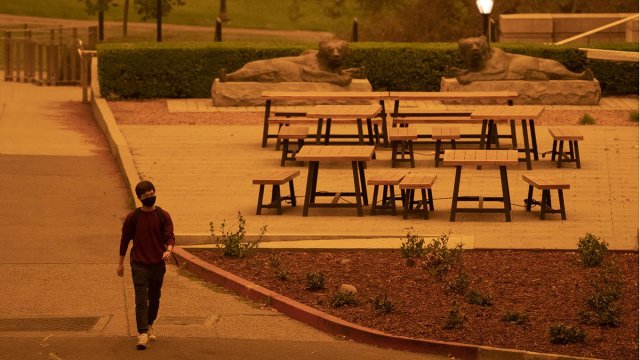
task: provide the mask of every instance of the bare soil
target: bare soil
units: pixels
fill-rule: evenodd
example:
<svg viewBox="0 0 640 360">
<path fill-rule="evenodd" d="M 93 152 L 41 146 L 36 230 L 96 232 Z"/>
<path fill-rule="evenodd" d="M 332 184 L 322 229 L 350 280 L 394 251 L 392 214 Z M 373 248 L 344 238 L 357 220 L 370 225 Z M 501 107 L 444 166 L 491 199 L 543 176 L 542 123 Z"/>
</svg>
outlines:
<svg viewBox="0 0 640 360">
<path fill-rule="evenodd" d="M 396 335 L 547 353 L 621 360 L 638 358 L 638 252 L 612 252 L 607 255 L 619 267 L 622 281 L 619 304 L 621 308 L 621 325 L 613 328 L 580 323 L 579 313 L 586 310 L 585 299 L 594 293 L 594 283 L 602 283 L 602 268 L 587 268 L 582 266 L 576 251 L 478 250 L 463 251 L 462 268 L 471 277 L 471 288 L 490 296 L 493 304 L 489 306 L 470 305 L 464 296 L 445 290 L 445 283 L 424 269 L 420 260 L 411 268 L 398 250 L 299 251 L 285 250 L 260 250 L 246 259 L 233 259 L 224 257 L 219 250 L 192 250 L 193 253 L 206 261 L 234 274 L 300 302 L 350 322 Z M 587 332 L 586 343 L 559 345 L 550 343 L 550 327 L 557 324 L 578 325 Z M 332 297 L 343 282 L 357 287 L 357 306 L 331 307 Z M 459 329 L 443 329 L 449 311 L 456 306 L 466 320 Z M 321 272 L 325 280 L 325 289 L 317 291 L 307 290 L 306 273 Z M 393 305 L 393 312 L 386 314 L 374 310 L 372 299 L 386 295 Z M 528 324 L 520 325 L 501 320 L 508 311 L 528 316 Z M 288 273 L 287 280 L 280 280 L 272 263 L 273 258 L 279 259 L 281 269 Z"/>
</svg>

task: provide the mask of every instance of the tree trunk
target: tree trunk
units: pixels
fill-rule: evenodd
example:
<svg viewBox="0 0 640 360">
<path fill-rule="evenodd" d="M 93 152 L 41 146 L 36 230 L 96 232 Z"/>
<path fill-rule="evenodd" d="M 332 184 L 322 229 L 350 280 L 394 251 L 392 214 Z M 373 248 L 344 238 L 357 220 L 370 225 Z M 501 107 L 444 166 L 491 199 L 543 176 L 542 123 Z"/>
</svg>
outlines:
<svg viewBox="0 0 640 360">
<path fill-rule="evenodd" d="M 162 3 L 162 0 L 157 0 L 157 7 L 156 11 L 157 21 L 157 42 L 161 42 L 162 40 L 162 19 L 161 21 L 162 15 L 162 11 L 161 7 Z"/>
<path fill-rule="evenodd" d="M 99 11 L 98 16 L 98 23 L 99 21 L 98 28 L 98 39 L 99 41 L 103 41 L 104 39 L 104 11 Z"/>
<path fill-rule="evenodd" d="M 128 14 L 129 4 L 129 0 L 125 0 L 124 3 L 123 26 L 123 37 L 125 37 L 127 36 L 128 24 Z"/>
</svg>

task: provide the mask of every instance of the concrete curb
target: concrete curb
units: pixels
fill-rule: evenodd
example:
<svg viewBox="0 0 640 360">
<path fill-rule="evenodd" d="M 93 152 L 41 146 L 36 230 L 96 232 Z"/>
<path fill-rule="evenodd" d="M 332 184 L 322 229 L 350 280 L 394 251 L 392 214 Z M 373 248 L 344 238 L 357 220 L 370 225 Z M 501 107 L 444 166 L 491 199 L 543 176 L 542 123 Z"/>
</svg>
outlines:
<svg viewBox="0 0 640 360">
<path fill-rule="evenodd" d="M 104 134 L 108 141 L 113 156 L 114 156 L 128 186 L 131 197 L 136 207 L 141 206 L 135 194 L 135 186 L 141 180 L 132 157 L 130 149 L 126 140 L 122 134 L 119 128 L 111 110 L 106 100 L 100 96 L 100 92 L 97 74 L 97 58 L 92 64 L 92 78 L 97 80 L 92 81 L 90 95 L 90 103 L 92 110 L 94 119 Z"/>
<path fill-rule="evenodd" d="M 392 335 L 376 330 L 360 326 L 343 320 L 315 309 L 241 278 L 204 261 L 180 247 L 175 247 L 174 252 L 177 266 L 182 266 L 199 277 L 207 281 L 231 290 L 243 297 L 256 302 L 263 303 L 294 319 L 309 325 L 317 329 L 334 335 L 341 336 L 360 342 L 391 349 L 452 356 L 457 359 L 474 360 L 577 360 L 586 358 L 503 349 L 458 343 L 419 339 Z"/>
</svg>

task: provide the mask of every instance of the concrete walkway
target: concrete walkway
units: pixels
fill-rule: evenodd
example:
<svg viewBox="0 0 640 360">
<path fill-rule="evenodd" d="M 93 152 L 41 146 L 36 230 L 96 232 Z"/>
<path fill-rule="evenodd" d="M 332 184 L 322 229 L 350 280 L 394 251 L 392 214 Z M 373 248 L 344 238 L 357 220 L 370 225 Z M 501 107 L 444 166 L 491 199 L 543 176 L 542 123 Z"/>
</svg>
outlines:
<svg viewBox="0 0 640 360">
<path fill-rule="evenodd" d="M 0 86 L 0 201 L 0 240 L 2 247 L 0 254 L 0 289 L 0 358 L 23 359 L 128 359 L 135 356 L 135 322 L 133 292 L 128 266 L 124 278 L 117 277 L 115 272 L 122 217 L 129 211 L 131 201 L 120 171 L 116 165 L 103 135 L 95 124 L 89 107 L 80 103 L 82 91 L 76 87 L 45 87 L 1 81 Z M 232 359 L 302 358 L 315 359 L 335 358 L 396 359 L 426 359 L 423 355 L 391 351 L 339 340 L 269 309 L 260 307 L 206 284 L 173 266 L 168 266 L 157 330 L 162 339 L 149 350 L 156 359 L 184 358 L 197 359 L 210 356 Z M 169 203 L 171 188 L 163 184 L 158 186 L 160 203 L 176 215 L 182 209 Z M 187 202 L 197 208 L 202 200 L 183 190 Z M 185 229 L 180 216 L 176 217 L 177 229 Z M 88 325 L 79 320 L 90 318 Z"/>
</svg>

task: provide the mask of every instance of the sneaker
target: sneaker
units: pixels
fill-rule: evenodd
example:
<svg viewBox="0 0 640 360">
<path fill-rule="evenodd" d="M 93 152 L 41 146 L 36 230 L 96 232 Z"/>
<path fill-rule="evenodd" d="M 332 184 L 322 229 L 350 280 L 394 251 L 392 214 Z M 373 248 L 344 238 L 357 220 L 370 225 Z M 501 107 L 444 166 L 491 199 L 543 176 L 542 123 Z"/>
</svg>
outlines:
<svg viewBox="0 0 640 360">
<path fill-rule="evenodd" d="M 154 331 L 153 325 L 149 325 L 147 333 L 149 341 L 156 341 L 157 339 L 157 338 Z"/>
<path fill-rule="evenodd" d="M 138 338 L 138 342 L 136 346 L 138 350 L 144 350 L 148 347 L 149 343 L 149 338 L 147 334 L 148 333 L 141 333 Z"/>
</svg>

